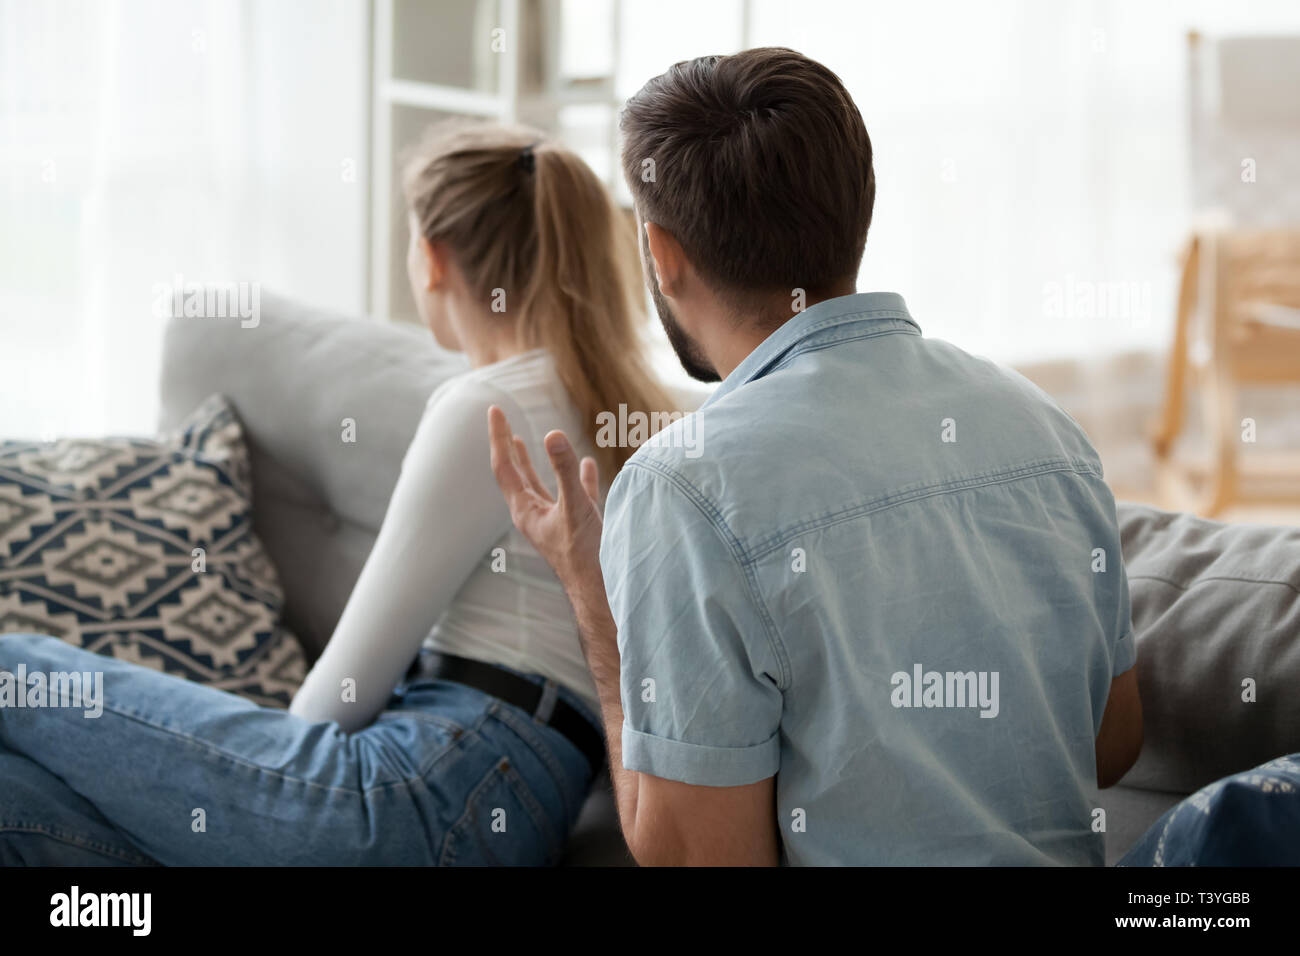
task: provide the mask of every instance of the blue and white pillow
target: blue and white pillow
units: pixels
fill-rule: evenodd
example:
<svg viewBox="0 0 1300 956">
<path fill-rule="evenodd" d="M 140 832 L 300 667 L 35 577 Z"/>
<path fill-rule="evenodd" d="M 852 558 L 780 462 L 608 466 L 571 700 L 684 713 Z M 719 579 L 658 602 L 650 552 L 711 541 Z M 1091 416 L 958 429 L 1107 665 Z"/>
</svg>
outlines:
<svg viewBox="0 0 1300 956">
<path fill-rule="evenodd" d="M 1291 754 L 1209 784 L 1173 807 L 1162 816 L 1120 861 L 1119 866 L 1300 866 L 1300 754 Z"/>
<path fill-rule="evenodd" d="M 305 673 L 305 659 L 297 639 L 279 624 L 283 594 L 274 568 L 252 530 L 250 470 L 241 426 L 227 400 L 214 394 L 168 439 L 68 439 L 51 442 L 0 441 L 0 631 L 50 634 L 81 647 L 229 691 L 263 705 L 287 706 Z"/>
</svg>

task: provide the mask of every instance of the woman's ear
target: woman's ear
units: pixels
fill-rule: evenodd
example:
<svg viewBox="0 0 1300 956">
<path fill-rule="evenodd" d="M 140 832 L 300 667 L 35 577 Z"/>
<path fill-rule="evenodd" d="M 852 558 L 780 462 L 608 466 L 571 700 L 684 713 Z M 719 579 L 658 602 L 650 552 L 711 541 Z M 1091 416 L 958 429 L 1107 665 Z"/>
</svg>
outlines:
<svg viewBox="0 0 1300 956">
<path fill-rule="evenodd" d="M 447 269 L 447 257 L 445 248 L 441 244 L 435 245 L 429 241 L 427 237 L 421 236 L 419 240 L 420 251 L 425 267 L 426 284 L 425 291 L 434 292 L 443 282 Z"/>
</svg>

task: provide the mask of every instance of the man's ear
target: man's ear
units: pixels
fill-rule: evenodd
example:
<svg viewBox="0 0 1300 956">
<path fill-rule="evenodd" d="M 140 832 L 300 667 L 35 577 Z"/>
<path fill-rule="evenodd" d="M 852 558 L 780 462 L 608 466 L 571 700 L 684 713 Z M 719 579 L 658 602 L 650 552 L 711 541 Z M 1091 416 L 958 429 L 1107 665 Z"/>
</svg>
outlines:
<svg viewBox="0 0 1300 956">
<path fill-rule="evenodd" d="M 670 298 L 676 297 L 682 292 L 682 285 L 686 277 L 688 266 L 683 250 L 675 237 L 657 224 L 647 221 L 642 227 L 646 230 L 648 248 L 651 259 L 650 265 L 654 270 L 661 293 Z"/>
</svg>

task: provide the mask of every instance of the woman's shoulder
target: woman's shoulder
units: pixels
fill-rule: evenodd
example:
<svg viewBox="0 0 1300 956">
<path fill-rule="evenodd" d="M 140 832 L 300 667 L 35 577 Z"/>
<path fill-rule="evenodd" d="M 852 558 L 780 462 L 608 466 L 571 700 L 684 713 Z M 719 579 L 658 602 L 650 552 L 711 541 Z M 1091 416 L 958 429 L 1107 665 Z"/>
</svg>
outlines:
<svg viewBox="0 0 1300 956">
<path fill-rule="evenodd" d="M 484 413 L 491 404 L 501 405 L 509 414 L 511 409 L 506 405 L 513 405 L 518 412 L 531 414 L 538 405 L 554 401 L 555 368 L 550 354 L 541 349 L 535 349 L 503 360 L 466 371 L 447 380 L 432 393 L 426 405 L 426 411 L 441 406 L 473 409 L 477 405 Z"/>
<path fill-rule="evenodd" d="M 516 417 L 522 412 L 512 394 L 490 379 L 484 379 L 469 372 L 450 378 L 437 387 L 427 400 L 421 420 L 423 427 L 436 425 L 443 431 L 482 427 L 486 430 L 487 410 L 494 405 L 501 407 L 509 417 Z"/>
<path fill-rule="evenodd" d="M 534 350 L 498 362 L 472 369 L 447 379 L 433 391 L 426 403 L 424 417 L 438 419 L 448 424 L 455 420 L 471 422 L 475 427 L 486 420 L 487 409 L 494 405 L 501 407 L 516 428 L 526 425 L 555 401 L 553 362 L 547 352 Z"/>
</svg>

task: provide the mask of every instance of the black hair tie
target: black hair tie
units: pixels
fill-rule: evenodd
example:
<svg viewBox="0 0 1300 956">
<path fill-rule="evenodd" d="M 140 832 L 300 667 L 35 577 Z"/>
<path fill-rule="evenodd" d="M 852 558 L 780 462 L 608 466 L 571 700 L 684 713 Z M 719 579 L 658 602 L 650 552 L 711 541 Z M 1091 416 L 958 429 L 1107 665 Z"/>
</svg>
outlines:
<svg viewBox="0 0 1300 956">
<path fill-rule="evenodd" d="M 534 172 L 536 167 L 536 161 L 533 149 L 536 143 L 524 147 L 521 151 L 518 160 L 519 167 L 525 172 L 530 174 Z"/>
</svg>

